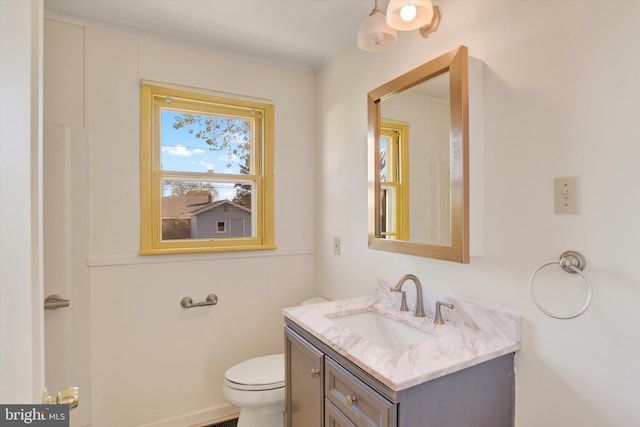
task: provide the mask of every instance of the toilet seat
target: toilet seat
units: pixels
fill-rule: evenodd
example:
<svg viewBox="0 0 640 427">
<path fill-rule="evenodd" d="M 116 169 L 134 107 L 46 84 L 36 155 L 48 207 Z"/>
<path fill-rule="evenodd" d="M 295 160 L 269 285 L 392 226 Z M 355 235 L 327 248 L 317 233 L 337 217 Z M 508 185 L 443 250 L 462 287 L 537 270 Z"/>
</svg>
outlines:
<svg viewBox="0 0 640 427">
<path fill-rule="evenodd" d="M 272 390 L 284 388 L 284 363 L 284 354 L 271 355 L 258 357 L 244 361 L 228 369 L 225 373 L 225 385 L 232 389 L 238 390 L 255 391 Z"/>
</svg>

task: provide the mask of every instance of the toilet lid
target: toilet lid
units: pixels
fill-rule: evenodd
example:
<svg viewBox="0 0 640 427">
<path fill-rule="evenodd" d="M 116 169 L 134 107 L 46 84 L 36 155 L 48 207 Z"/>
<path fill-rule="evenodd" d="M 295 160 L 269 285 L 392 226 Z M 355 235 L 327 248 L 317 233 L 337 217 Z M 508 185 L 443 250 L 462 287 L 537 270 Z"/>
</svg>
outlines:
<svg viewBox="0 0 640 427">
<path fill-rule="evenodd" d="M 272 389 L 284 387 L 284 354 L 263 356 L 247 360 L 236 365 L 228 369 L 225 373 L 225 378 L 228 386 L 235 388 L 246 390 L 259 390 Z"/>
</svg>

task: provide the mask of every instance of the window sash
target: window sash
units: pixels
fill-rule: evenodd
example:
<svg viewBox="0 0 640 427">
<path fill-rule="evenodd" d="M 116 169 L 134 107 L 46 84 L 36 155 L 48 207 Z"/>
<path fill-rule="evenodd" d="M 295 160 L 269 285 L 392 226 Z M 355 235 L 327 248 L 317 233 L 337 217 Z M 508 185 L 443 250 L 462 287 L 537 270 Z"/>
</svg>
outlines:
<svg viewBox="0 0 640 427">
<path fill-rule="evenodd" d="M 275 249 L 273 223 L 273 106 L 244 100 L 231 100 L 212 95 L 189 92 L 149 85 L 142 85 L 141 92 L 141 255 L 150 255 L 180 253 L 233 251 Z M 250 118 L 253 122 L 249 174 L 240 174 L 197 172 L 163 171 L 161 163 L 160 114 L 163 109 L 181 112 L 191 112 L 195 114 L 219 115 L 223 114 L 233 117 Z M 253 237 L 245 237 L 172 240 L 162 240 L 162 179 L 191 180 L 201 182 L 221 182 L 246 183 L 253 186 L 252 197 L 252 227 Z M 233 106 L 226 105 L 225 102 L 233 102 Z"/>
<path fill-rule="evenodd" d="M 231 108 L 214 104 L 210 104 L 198 105 L 199 109 L 191 103 L 172 100 L 168 106 L 166 103 L 168 97 L 160 98 L 156 97 L 154 104 L 154 147 L 158 148 L 155 154 L 158 158 L 154 159 L 157 165 L 161 165 L 162 151 L 163 143 L 161 139 L 162 133 L 162 122 L 161 117 L 163 111 L 168 111 L 187 114 L 202 115 L 232 119 L 247 120 L 252 123 L 251 130 L 251 141 L 249 153 L 249 173 L 260 175 L 262 172 L 262 163 L 256 160 L 261 158 L 262 151 L 263 131 L 262 116 L 261 112 L 254 109 L 245 109 Z"/>
</svg>

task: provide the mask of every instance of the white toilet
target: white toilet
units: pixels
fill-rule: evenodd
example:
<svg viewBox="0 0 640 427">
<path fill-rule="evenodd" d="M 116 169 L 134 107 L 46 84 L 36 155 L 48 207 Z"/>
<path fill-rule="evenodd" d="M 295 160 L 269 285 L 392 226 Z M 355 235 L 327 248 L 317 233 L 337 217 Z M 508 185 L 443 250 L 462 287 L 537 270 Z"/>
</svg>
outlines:
<svg viewBox="0 0 640 427">
<path fill-rule="evenodd" d="M 230 403 L 240 408 L 240 414 L 237 427 L 284 427 L 284 402 L 285 398 L 284 385 L 284 353 L 275 355 L 263 356 L 247 360 L 232 367 L 225 372 L 225 382 L 223 388 L 223 394 Z"/>
<path fill-rule="evenodd" d="M 223 387 L 223 394 L 229 402 L 241 409 L 237 427 L 284 427 L 285 386 L 285 366 L 284 353 L 253 358 L 240 363 L 228 369 L 225 373 L 225 381 Z M 328 301 L 320 296 L 302 302 L 303 305 Z"/>
</svg>

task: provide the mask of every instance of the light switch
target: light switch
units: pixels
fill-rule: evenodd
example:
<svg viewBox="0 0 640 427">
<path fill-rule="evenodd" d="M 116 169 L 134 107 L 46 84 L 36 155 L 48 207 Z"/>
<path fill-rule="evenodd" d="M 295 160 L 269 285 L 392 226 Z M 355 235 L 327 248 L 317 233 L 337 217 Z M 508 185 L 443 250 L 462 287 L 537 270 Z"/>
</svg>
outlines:
<svg viewBox="0 0 640 427">
<path fill-rule="evenodd" d="M 334 255 L 340 255 L 341 251 L 341 246 L 340 237 L 334 237 L 333 240 L 333 251 Z"/>
<path fill-rule="evenodd" d="M 559 177 L 554 179 L 554 185 L 555 213 L 560 214 L 578 214 L 578 193 L 577 195 L 578 188 L 577 181 L 578 181 L 577 177 Z"/>
</svg>

